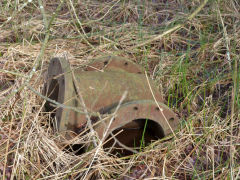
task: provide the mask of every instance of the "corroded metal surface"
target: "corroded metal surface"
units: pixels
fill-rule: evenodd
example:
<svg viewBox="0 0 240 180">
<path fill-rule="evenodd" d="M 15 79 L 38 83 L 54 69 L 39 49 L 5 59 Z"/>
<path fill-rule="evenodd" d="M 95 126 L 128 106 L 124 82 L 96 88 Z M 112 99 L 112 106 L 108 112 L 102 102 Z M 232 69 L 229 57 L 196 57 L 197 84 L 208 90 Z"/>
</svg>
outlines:
<svg viewBox="0 0 240 180">
<path fill-rule="evenodd" d="M 115 71 L 113 72 L 103 72 L 105 73 L 95 71 L 93 72 L 76 72 L 77 85 L 83 97 L 84 101 L 89 112 L 100 112 L 101 114 L 108 113 L 110 109 L 111 109 L 117 105 L 122 96 L 124 91 L 128 91 L 127 97 L 124 100 L 124 102 L 128 102 L 136 100 L 152 99 L 152 95 L 149 89 L 145 75 L 140 75 L 132 73 L 123 73 Z M 86 122 L 84 114 L 79 113 L 75 115 L 78 122 L 77 128 Z M 162 101 L 162 97 L 155 88 L 154 92 L 156 95 L 158 100 Z M 67 122 L 72 125 L 76 124 L 76 119 L 72 119 Z M 78 105 L 81 106 L 81 104 Z"/>
<path fill-rule="evenodd" d="M 114 56 L 106 56 L 92 62 L 86 67 L 82 69 L 74 70 L 71 69 L 68 61 L 62 58 L 55 58 L 51 60 L 48 70 L 47 82 L 45 86 L 46 95 L 50 98 L 69 107 L 76 107 L 80 110 L 78 112 L 68 108 L 56 108 L 49 102 L 46 103 L 46 108 L 51 111 L 55 111 L 57 122 L 57 126 L 59 131 L 71 130 L 77 133 L 84 127 L 86 127 L 87 119 L 84 113 L 84 108 L 80 99 L 78 96 L 80 92 L 83 99 L 86 109 L 89 114 L 96 112 L 103 114 L 110 114 L 114 112 L 122 96 L 124 91 L 129 92 L 121 105 L 109 129 L 105 138 L 109 138 L 111 133 L 115 132 L 120 129 L 126 129 L 125 134 L 130 135 L 130 131 L 126 130 L 132 129 L 131 133 L 136 130 L 141 133 L 144 125 L 145 120 L 151 120 L 152 125 L 149 131 L 152 131 L 152 136 L 160 138 L 171 133 L 171 131 L 176 129 L 179 121 L 175 114 L 165 105 L 163 103 L 163 98 L 156 87 L 150 79 L 150 85 L 153 92 L 151 92 L 146 77 L 139 66 L 123 58 Z M 100 138 L 102 138 L 110 119 L 98 122 L 94 127 Z M 98 121 L 98 117 L 92 116 L 91 118 L 93 122 Z M 153 94 L 154 94 L 157 102 L 154 101 Z M 124 139 L 124 137 L 119 137 L 119 139 Z M 128 144 L 125 140 L 124 144 Z"/>
</svg>

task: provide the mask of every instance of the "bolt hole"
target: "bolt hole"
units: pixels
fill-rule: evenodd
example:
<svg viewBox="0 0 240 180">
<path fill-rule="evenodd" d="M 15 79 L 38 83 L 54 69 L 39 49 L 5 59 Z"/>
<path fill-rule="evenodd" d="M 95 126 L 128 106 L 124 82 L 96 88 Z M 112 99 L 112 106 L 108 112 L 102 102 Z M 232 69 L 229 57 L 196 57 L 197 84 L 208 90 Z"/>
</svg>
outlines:
<svg viewBox="0 0 240 180">
<path fill-rule="evenodd" d="M 104 65 L 107 65 L 108 63 L 108 61 L 104 61 Z"/>
<path fill-rule="evenodd" d="M 128 62 L 125 62 L 124 65 L 127 66 L 128 64 Z"/>
<path fill-rule="evenodd" d="M 168 120 L 170 121 L 174 121 L 174 118 L 173 117 Z"/>
<path fill-rule="evenodd" d="M 157 111 L 161 110 L 157 107 L 154 109 Z"/>
<path fill-rule="evenodd" d="M 90 119 L 93 124 L 97 122 L 99 120 L 98 116 L 91 116 Z"/>
<path fill-rule="evenodd" d="M 138 107 L 136 106 L 132 109 L 137 110 L 138 110 Z"/>
</svg>

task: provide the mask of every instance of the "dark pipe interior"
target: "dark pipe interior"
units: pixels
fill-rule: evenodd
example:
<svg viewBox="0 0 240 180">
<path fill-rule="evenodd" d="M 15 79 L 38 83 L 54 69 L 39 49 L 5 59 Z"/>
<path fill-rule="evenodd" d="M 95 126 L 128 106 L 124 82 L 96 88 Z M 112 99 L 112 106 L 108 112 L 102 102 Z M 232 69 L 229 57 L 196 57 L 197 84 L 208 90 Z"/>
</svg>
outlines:
<svg viewBox="0 0 240 180">
<path fill-rule="evenodd" d="M 138 120 L 131 121 L 136 124 L 135 127 L 131 125 L 131 123 L 128 124 L 116 130 L 114 130 L 112 134 L 114 135 L 116 139 L 126 146 L 130 147 L 138 151 L 139 151 L 140 147 L 143 148 L 151 143 L 152 141 L 160 139 L 164 137 L 164 133 L 162 128 L 159 124 L 152 120 L 140 119 L 136 119 Z M 110 153 L 119 156 L 126 156 L 131 155 L 134 153 L 121 147 L 117 142 L 114 147 L 112 149 Z M 103 147 L 105 151 L 109 151 L 110 149 L 113 145 L 115 140 L 112 137 L 112 135 L 109 135 Z M 146 126 L 144 135 L 143 135 L 145 124 L 146 122 Z"/>
<path fill-rule="evenodd" d="M 54 79 L 50 79 L 52 80 L 50 81 L 48 89 L 44 90 L 46 91 L 45 94 L 47 97 L 55 101 L 58 101 L 59 97 L 58 99 L 60 88 L 59 90 L 59 85 L 58 80 Z M 48 101 L 46 101 L 45 106 L 46 113 L 47 112 L 51 113 L 50 116 L 51 114 L 50 126 L 55 130 L 57 130 L 57 124 L 60 122 L 56 122 L 56 112 L 57 110 L 55 105 Z"/>
<path fill-rule="evenodd" d="M 56 79 L 52 79 L 50 83 L 48 90 L 47 88 L 46 96 L 51 99 L 57 101 L 58 101 L 59 89 L 59 84 L 57 80 Z M 47 101 L 45 105 L 46 110 L 47 112 L 51 112 L 55 110 L 57 108 L 53 106 L 52 107 L 51 102 Z"/>
</svg>

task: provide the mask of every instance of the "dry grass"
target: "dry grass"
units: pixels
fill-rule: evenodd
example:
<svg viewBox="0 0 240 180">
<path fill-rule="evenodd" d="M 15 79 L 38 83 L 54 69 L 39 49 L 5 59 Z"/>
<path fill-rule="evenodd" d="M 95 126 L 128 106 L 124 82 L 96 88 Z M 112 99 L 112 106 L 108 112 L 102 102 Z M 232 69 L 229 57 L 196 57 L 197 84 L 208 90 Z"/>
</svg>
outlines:
<svg viewBox="0 0 240 180">
<path fill-rule="evenodd" d="M 1 0 L 0 5 L 0 135 L 0 175 L 4 179 L 77 179 L 94 177 L 98 179 L 129 179 L 133 178 L 166 179 L 240 179 L 240 115 L 239 111 L 240 103 L 240 90 L 239 86 L 240 78 L 240 4 L 238 0 L 221 1 L 209 0 L 205 6 L 192 19 L 188 17 L 204 2 L 199 0 L 188 1 L 184 0 L 120 1 L 90 1 L 64 0 L 62 4 L 58 1 L 31 1 L 23 0 L 15 1 Z M 129 157 L 119 158 L 110 156 L 101 149 L 95 148 L 80 156 L 65 152 L 61 146 L 62 138 L 49 127 L 50 119 L 49 115 L 41 113 L 45 101 L 27 87 L 31 86 L 40 93 L 43 87 L 43 77 L 51 57 L 60 56 L 67 56 L 73 66 L 83 65 L 94 57 L 100 56 L 106 53 L 111 53 L 130 58 L 144 67 L 150 76 L 157 83 L 169 106 L 173 108 L 181 117 L 181 125 L 176 133 L 177 137 L 167 137 L 171 140 L 160 140 L 146 147 L 144 151 Z M 74 143 L 88 141 L 88 136 L 79 136 Z M 93 159 L 95 153 L 96 157 L 90 169 L 89 165 Z M 180 23 L 180 27 L 173 30 Z"/>
</svg>

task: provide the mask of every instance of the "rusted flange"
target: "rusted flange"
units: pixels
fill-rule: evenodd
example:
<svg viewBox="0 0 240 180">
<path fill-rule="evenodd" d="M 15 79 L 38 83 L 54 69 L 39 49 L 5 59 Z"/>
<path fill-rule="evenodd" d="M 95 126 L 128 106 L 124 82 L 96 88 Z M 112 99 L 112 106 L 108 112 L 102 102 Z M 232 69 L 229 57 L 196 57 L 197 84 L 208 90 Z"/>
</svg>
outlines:
<svg viewBox="0 0 240 180">
<path fill-rule="evenodd" d="M 48 72 L 44 89 L 44 94 L 48 96 L 49 98 L 67 106 L 69 106 L 74 107 L 74 103 L 75 103 L 73 98 L 75 95 L 73 80 L 70 67 L 68 61 L 63 58 L 53 58 L 50 63 L 49 65 Z M 45 105 L 46 110 L 49 111 L 54 111 L 54 112 L 57 122 L 56 122 L 58 130 L 61 131 L 67 130 L 68 129 L 65 127 L 64 123 L 73 117 L 69 116 L 73 113 L 69 109 L 57 108 L 57 110 L 55 104 L 50 103 L 52 102 L 47 101 Z"/>
<path fill-rule="evenodd" d="M 142 68 L 133 62 L 121 57 L 113 56 L 105 56 L 92 61 L 85 69 L 85 71 L 99 71 L 97 70 L 112 71 L 125 72 L 132 73 L 143 74 Z"/>
<path fill-rule="evenodd" d="M 145 74 L 142 72 L 141 67 L 132 62 L 120 57 L 112 56 L 106 56 L 92 62 L 85 68 L 75 70 L 71 69 L 68 61 L 63 58 L 53 58 L 50 63 L 48 70 L 47 82 L 45 86 L 46 92 L 45 94 L 50 98 L 57 101 L 62 104 L 69 107 L 74 107 L 78 109 L 78 111 L 70 108 L 57 108 L 55 111 L 57 122 L 57 126 L 59 131 L 71 130 L 79 134 L 79 130 L 87 124 L 86 114 L 84 114 L 84 108 L 78 94 L 81 93 L 87 112 L 90 114 L 94 112 L 98 112 L 101 114 L 110 114 L 114 112 L 122 96 L 124 91 L 129 92 L 117 112 L 116 116 L 104 138 L 108 140 L 112 133 L 116 133 L 120 129 L 125 129 L 127 133 L 128 129 L 136 130 L 141 134 L 143 130 L 144 122 L 148 119 L 151 126 L 150 131 L 152 131 L 152 136 L 159 138 L 166 136 L 176 129 L 179 121 L 175 114 L 167 106 L 163 104 L 163 98 L 151 80 L 149 80 L 152 91 L 150 89 Z M 103 138 L 103 133 L 105 132 L 109 122 L 109 118 L 108 120 L 99 122 L 94 127 L 100 138 Z M 49 102 L 46 103 L 46 108 L 51 111 L 56 108 Z M 125 138 L 133 142 L 134 136 Z M 97 119 L 96 117 L 92 116 L 92 119 Z M 123 141 L 122 144 L 129 144 Z M 74 75 L 75 83 L 73 80 L 73 73 Z M 124 139 L 124 137 L 119 137 L 119 139 Z M 154 95 L 156 100 L 154 100 L 153 95 Z"/>
</svg>

